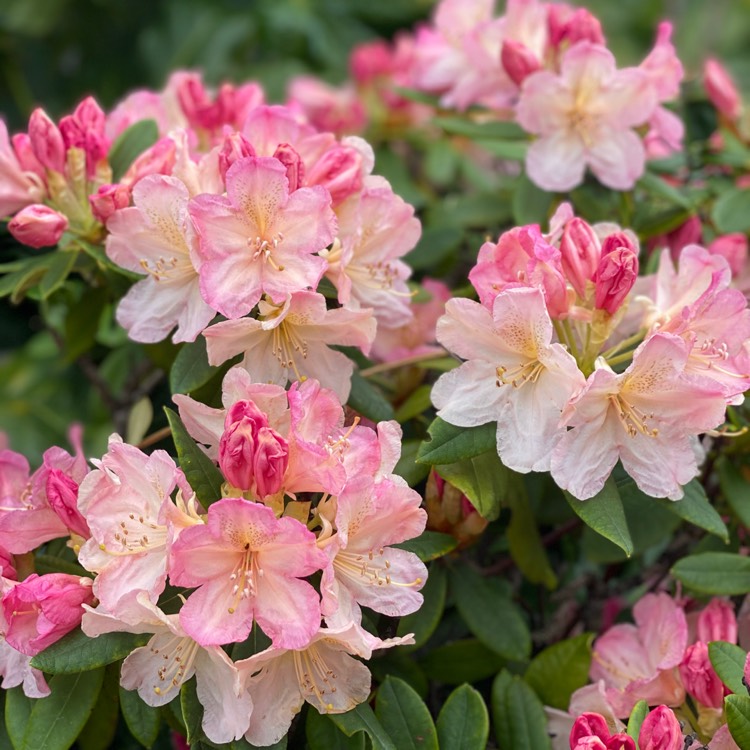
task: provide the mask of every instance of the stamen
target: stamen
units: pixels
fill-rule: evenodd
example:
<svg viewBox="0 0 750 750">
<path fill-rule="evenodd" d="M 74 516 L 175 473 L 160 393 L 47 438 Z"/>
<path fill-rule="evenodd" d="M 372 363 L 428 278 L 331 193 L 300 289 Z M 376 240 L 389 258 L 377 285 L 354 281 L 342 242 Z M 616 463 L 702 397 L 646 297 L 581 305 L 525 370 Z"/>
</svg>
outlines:
<svg viewBox="0 0 750 750">
<path fill-rule="evenodd" d="M 660 434 L 658 428 L 649 428 L 647 421 L 655 419 L 653 413 L 646 413 L 623 399 L 622 396 L 613 394 L 609 396 L 609 402 L 614 408 L 619 420 L 628 434 L 632 437 L 636 437 L 639 432 L 649 437 L 656 437 Z"/>
<path fill-rule="evenodd" d="M 527 382 L 535 383 L 545 369 L 544 365 L 536 359 L 534 359 L 510 369 L 500 365 L 496 369 L 497 380 L 495 385 L 499 387 L 509 384 L 514 388 L 522 388 Z"/>
</svg>

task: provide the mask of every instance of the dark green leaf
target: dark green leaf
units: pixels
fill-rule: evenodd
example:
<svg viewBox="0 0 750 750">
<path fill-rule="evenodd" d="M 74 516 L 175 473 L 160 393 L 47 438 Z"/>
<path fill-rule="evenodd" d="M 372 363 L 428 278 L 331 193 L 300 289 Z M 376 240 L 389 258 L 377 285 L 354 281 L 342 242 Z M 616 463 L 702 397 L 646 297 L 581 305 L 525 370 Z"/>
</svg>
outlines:
<svg viewBox="0 0 750 750">
<path fill-rule="evenodd" d="M 520 225 L 535 224 L 546 225 L 552 205 L 554 196 L 538 187 L 524 174 L 517 180 L 513 194 L 512 203 L 513 216 L 516 224 Z"/>
<path fill-rule="evenodd" d="M 634 552 L 633 544 L 627 524 L 621 499 L 614 479 L 610 477 L 600 492 L 592 498 L 581 502 L 565 491 L 565 496 L 574 512 L 592 529 L 618 546 L 629 556 Z"/>
<path fill-rule="evenodd" d="M 532 689 L 519 677 L 503 670 L 494 681 L 492 691 L 492 709 L 496 739 L 501 750 L 551 750 L 551 742 L 546 730 L 547 722 L 541 702 Z"/>
<path fill-rule="evenodd" d="M 199 500 L 206 508 L 221 498 L 221 487 L 224 480 L 220 471 L 216 466 L 200 448 L 186 430 L 178 415 L 170 409 L 165 407 L 165 412 L 171 429 L 180 467 L 185 474 L 187 480 Z"/>
<path fill-rule="evenodd" d="M 511 556 L 523 574 L 530 582 L 543 584 L 551 590 L 557 586 L 557 578 L 551 566 L 537 526 L 536 520 L 523 483 L 516 481 L 514 485 L 514 491 L 508 494 L 508 501 L 512 511 L 511 520 L 506 532 Z"/>
<path fill-rule="evenodd" d="M 15 750 L 22 750 L 24 737 L 32 710 L 36 701 L 27 697 L 23 691 L 23 686 L 19 685 L 6 691 L 4 712 L 5 716 L 5 725 L 7 733 Z"/>
<path fill-rule="evenodd" d="M 672 575 L 692 590 L 702 593 L 720 595 L 743 595 L 750 591 L 750 558 L 727 552 L 706 552 L 685 557 L 678 561 L 671 569 Z"/>
<path fill-rule="evenodd" d="M 437 733 L 428 709 L 417 693 L 404 681 L 388 676 L 380 687 L 377 693 L 375 713 L 381 724 L 399 750 L 417 750 L 421 748 L 438 750 Z"/>
<path fill-rule="evenodd" d="M 531 637 L 527 626 L 516 605 L 493 580 L 487 579 L 466 565 L 452 567 L 450 571 L 451 591 L 463 620 L 475 636 L 486 646 L 508 660 L 519 661 L 528 657 L 531 651 Z"/>
<path fill-rule="evenodd" d="M 321 715 L 315 710 L 308 710 L 305 729 L 307 741 L 311 750 L 365 750 L 366 736 L 364 732 L 360 732 L 349 738 L 339 730 L 327 715 Z"/>
<path fill-rule="evenodd" d="M 464 639 L 441 646 L 430 651 L 420 660 L 420 665 L 428 676 L 433 680 L 446 684 L 460 684 L 466 682 L 475 682 L 493 676 L 506 662 L 494 652 L 475 639 Z"/>
<path fill-rule="evenodd" d="M 360 414 L 375 422 L 390 420 L 394 418 L 393 407 L 378 388 L 373 385 L 355 371 L 352 376 L 352 383 L 350 395 L 347 403 L 353 409 Z"/>
<path fill-rule="evenodd" d="M 431 469 L 430 465 L 416 462 L 418 451 L 422 444 L 420 440 L 406 440 L 402 442 L 402 446 L 401 455 L 394 469 L 394 473 L 400 476 L 413 488 L 428 475 Z"/>
<path fill-rule="evenodd" d="M 482 750 L 486 748 L 489 737 L 489 715 L 485 704 L 480 693 L 469 685 L 464 684 L 453 691 L 444 704 L 437 718 L 437 731 L 440 750 Z"/>
<path fill-rule="evenodd" d="M 404 261 L 414 270 L 433 269 L 459 246 L 463 238 L 463 234 L 460 228 L 456 226 L 430 226 L 425 228 L 416 247 L 404 257 Z"/>
<path fill-rule="evenodd" d="M 418 537 L 392 546 L 412 552 L 418 556 L 424 563 L 441 557 L 453 551 L 457 545 L 457 541 L 452 535 L 426 530 Z"/>
<path fill-rule="evenodd" d="M 724 702 L 725 712 L 730 733 L 741 750 L 747 750 L 750 746 L 750 697 L 741 695 L 730 695 L 726 697 Z"/>
<path fill-rule="evenodd" d="M 437 417 L 432 423 L 428 429 L 430 440 L 423 443 L 417 455 L 417 462 L 434 465 L 439 464 L 449 464 L 488 452 L 496 449 L 496 434 L 497 426 L 495 422 L 471 428 L 460 427 L 452 425 Z"/>
<path fill-rule="evenodd" d="M 572 693 L 577 689 L 587 684 L 591 658 L 592 634 L 585 633 L 575 637 L 561 641 L 546 648 L 533 658 L 525 674 L 524 678 L 545 704 L 564 711 L 568 709 Z M 555 679 L 549 679 L 553 674 Z"/>
<path fill-rule="evenodd" d="M 39 284 L 39 290 L 41 298 L 46 299 L 63 284 L 74 265 L 76 258 L 76 253 L 68 251 L 58 250 L 52 254 L 48 269 L 42 278 Z"/>
<path fill-rule="evenodd" d="M 641 699 L 634 707 L 629 718 L 627 726 L 627 733 L 637 744 L 642 724 L 649 712 L 649 707 L 647 701 Z"/>
<path fill-rule="evenodd" d="M 491 140 L 484 139 L 476 141 L 477 146 L 500 158 L 513 161 L 524 161 L 528 147 L 528 142 L 524 140 Z"/>
<path fill-rule="evenodd" d="M 219 369 L 208 364 L 205 339 L 201 335 L 196 341 L 185 344 L 178 353 L 172 365 L 169 377 L 170 389 L 173 394 L 185 394 L 193 391 L 208 382 Z"/>
<path fill-rule="evenodd" d="M 750 190 L 746 189 L 731 188 L 723 192 L 714 205 L 711 213 L 711 217 L 719 233 L 745 232 L 750 230 Z"/>
<path fill-rule="evenodd" d="M 750 527 L 750 494 L 748 481 L 743 476 L 737 467 L 733 465 L 726 456 L 720 456 L 716 463 L 718 469 L 720 486 L 724 496 L 743 526 Z"/>
<path fill-rule="evenodd" d="M 445 607 L 447 587 L 447 575 L 444 567 L 440 565 L 431 565 L 427 582 L 421 592 L 424 598 L 424 602 L 418 611 L 401 618 L 398 625 L 397 634 L 403 636 L 412 633 L 416 643 L 412 646 L 404 646 L 403 649 L 415 649 L 425 644 L 437 627 L 439 623 Z"/>
<path fill-rule="evenodd" d="M 0 279 L 0 298 L 11 294 L 11 301 L 15 304 L 22 300 L 26 291 L 37 284 L 47 271 L 52 261 L 55 252 L 38 256 L 34 256 L 24 259 L 19 270 L 7 274 Z"/>
<path fill-rule="evenodd" d="M 694 525 L 699 527 L 720 538 L 727 544 L 729 540 L 729 533 L 720 515 L 711 504 L 703 487 L 698 480 L 694 479 L 688 484 L 684 486 L 684 496 L 680 501 L 662 500 L 657 501 L 676 515 Z"/>
<path fill-rule="evenodd" d="M 50 674 L 73 674 L 98 668 L 122 659 L 131 653 L 133 649 L 146 643 L 151 636 L 147 634 L 134 634 L 119 632 L 107 633 L 91 639 L 78 629 L 73 631 L 32 658 L 32 666 Z"/>
<path fill-rule="evenodd" d="M 368 704 L 364 703 L 343 714 L 330 714 L 330 718 L 343 733 L 349 737 L 363 731 L 369 736 L 373 746 L 373 750 L 397 750 L 396 746 L 387 734 Z"/>
<path fill-rule="evenodd" d="M 161 723 L 161 713 L 159 709 L 147 705 L 140 697 L 136 691 L 125 690 L 121 686 L 119 692 L 120 705 L 123 717 L 130 732 L 137 741 L 146 748 L 151 748 L 157 738 Z"/>
<path fill-rule="evenodd" d="M 71 575 L 82 576 L 93 578 L 94 574 L 84 569 L 76 563 L 60 557 L 46 554 L 37 554 L 34 558 L 36 572 L 39 574 L 63 572 Z"/>
<path fill-rule="evenodd" d="M 721 680 L 734 694 L 747 695 L 748 691 L 743 682 L 744 668 L 747 655 L 743 649 L 736 645 L 721 641 L 714 641 L 709 644 L 708 649 L 709 657 L 714 670 Z"/>
<path fill-rule="evenodd" d="M 205 739 L 202 725 L 204 710 L 197 696 L 196 680 L 194 677 L 184 683 L 180 691 L 180 703 L 182 714 L 186 729 L 186 739 L 189 746 L 193 746 L 195 742 Z"/>
<path fill-rule="evenodd" d="M 65 320 L 65 331 L 66 357 L 69 362 L 74 361 L 93 347 L 96 341 L 96 336 L 101 318 L 108 301 L 108 291 L 104 288 L 85 290 L 82 297 L 69 308 Z"/>
<path fill-rule="evenodd" d="M 434 118 L 433 122 L 447 132 L 465 136 L 474 139 L 515 139 L 524 137 L 525 133 L 521 127 L 515 123 L 506 121 L 477 122 L 464 117 L 452 116 Z"/>
<path fill-rule="evenodd" d="M 104 668 L 75 674 L 58 674 L 49 681 L 50 695 L 37 701 L 32 709 L 23 739 L 22 750 L 66 750 L 72 746 L 80 732 L 88 720 L 97 702 L 104 678 Z"/>
<path fill-rule="evenodd" d="M 117 728 L 119 713 L 118 689 L 120 673 L 120 665 L 112 664 L 105 669 L 104 682 L 95 706 L 89 719 L 78 736 L 76 743 L 80 750 L 108 750 L 112 745 Z"/>
<path fill-rule="evenodd" d="M 158 126 L 154 119 L 145 119 L 136 122 L 119 135 L 111 147 L 108 155 L 108 159 L 113 173 L 113 182 L 119 182 L 122 177 L 137 157 L 153 145 L 158 139 L 159 135 Z"/>
<path fill-rule="evenodd" d="M 7 690 L 2 690 L 0 693 L 0 713 L 3 717 L 3 721 L 0 724 L 0 750 L 14 750 L 12 742 L 6 728 L 4 718 L 5 708 L 7 697 Z"/>
<path fill-rule="evenodd" d="M 665 199 L 671 203 L 688 210 L 692 209 L 692 204 L 689 198 L 682 193 L 676 188 L 667 182 L 661 177 L 650 172 L 646 171 L 637 183 L 639 187 L 656 196 Z"/>
</svg>

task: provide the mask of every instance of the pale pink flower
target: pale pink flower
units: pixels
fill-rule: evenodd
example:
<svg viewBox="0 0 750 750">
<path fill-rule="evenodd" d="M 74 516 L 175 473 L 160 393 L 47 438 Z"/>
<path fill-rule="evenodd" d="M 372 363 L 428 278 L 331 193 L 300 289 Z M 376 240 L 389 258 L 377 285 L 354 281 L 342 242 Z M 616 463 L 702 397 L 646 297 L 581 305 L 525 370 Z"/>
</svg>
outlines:
<svg viewBox="0 0 750 750">
<path fill-rule="evenodd" d="M 9 140 L 7 128 L 4 121 L 0 119 L 0 218 L 13 214 L 28 205 L 40 202 L 43 198 L 45 191 L 43 182 L 35 172 L 29 170 L 21 164 L 16 153 Z"/>
<path fill-rule="evenodd" d="M 249 313 L 265 292 L 278 305 L 290 294 L 310 287 L 315 288 L 326 268 L 326 262 L 316 254 L 332 241 L 335 229 L 335 219 L 329 206 L 330 198 L 323 188 L 301 188 L 290 194 L 284 165 L 276 159 L 247 157 L 236 162 L 227 172 L 227 196 L 202 195 L 190 201 L 189 210 L 199 235 L 201 291 L 207 303 L 229 318 L 238 318 Z"/>
<path fill-rule="evenodd" d="M 432 399 L 440 417 L 451 424 L 466 427 L 497 421 L 497 450 L 504 464 L 519 472 L 548 470 L 553 449 L 566 431 L 558 425 L 562 409 L 575 391 L 583 386 L 584 378 L 572 356 L 558 343 L 551 343 L 553 330 L 541 290 L 532 288 L 517 288 L 504 290 L 495 298 L 492 313 L 478 303 L 465 299 L 453 299 L 446 304 L 446 314 L 438 323 L 437 338 L 448 350 L 469 361 L 442 376 L 433 388 Z"/>
<path fill-rule="evenodd" d="M 310 378 L 316 379 L 336 393 L 342 402 L 346 402 L 351 386 L 351 377 L 354 366 L 352 360 L 342 353 L 332 350 L 330 346 L 356 346 L 367 355 L 376 330 L 376 322 L 370 309 L 355 310 L 344 307 L 328 310 L 323 295 L 310 291 L 292 293 L 279 306 L 264 298 L 258 305 L 259 318 L 245 318 L 220 322 L 205 330 L 209 363 L 218 365 L 240 353 L 245 354 L 241 365 L 258 381 L 285 385 L 289 381 L 304 381 Z"/>
<path fill-rule="evenodd" d="M 320 622 L 320 602 L 317 594 L 310 584 L 300 579 L 324 567 L 326 563 L 325 555 L 316 548 L 314 535 L 295 519 L 287 517 L 277 519 L 271 509 L 260 504 L 237 498 L 225 498 L 210 506 L 206 523 L 184 530 L 171 548 L 170 579 L 177 586 L 199 587 L 189 597 L 180 612 L 180 623 L 187 633 L 202 645 L 218 645 L 246 639 L 255 620 L 277 647 L 303 648 L 318 630 Z"/>
<path fill-rule="evenodd" d="M 614 57 L 605 47 L 584 41 L 572 46 L 564 53 L 559 74 L 548 71 L 535 72 L 524 79 L 517 108 L 517 118 L 523 129 L 540 137 L 528 148 L 526 167 L 529 178 L 545 190 L 566 191 L 581 183 L 587 166 L 604 185 L 619 190 L 629 190 L 643 173 L 645 160 L 643 144 L 633 128 L 645 123 L 654 111 L 657 102 L 656 93 L 647 74 L 636 68 L 617 70 Z"/>
<path fill-rule="evenodd" d="M 366 115 L 364 107 L 354 87 L 350 84 L 334 87 L 312 76 L 299 76 L 292 79 L 288 88 L 288 107 L 300 109 L 312 125 L 319 130 L 332 132 L 339 136 L 346 134 L 362 132 L 366 123 Z"/>
<path fill-rule="evenodd" d="M 56 245 L 68 227 L 68 220 L 65 215 L 47 206 L 40 204 L 32 204 L 21 209 L 11 220 L 8 224 L 8 230 L 14 238 L 23 244 L 37 249 Z"/>
<path fill-rule="evenodd" d="M 107 255 L 117 264 L 134 272 L 147 275 L 145 279 L 136 283 L 119 303 L 117 310 L 117 320 L 126 329 L 133 340 L 144 342 L 159 342 L 177 325 L 173 338 L 174 342 L 193 341 L 214 317 L 215 312 L 201 297 L 198 274 L 191 258 L 196 240 L 188 214 L 189 191 L 180 180 L 170 176 L 152 175 L 140 180 L 133 189 L 134 206 L 116 212 L 108 221 Z"/>
<path fill-rule="evenodd" d="M 741 750 L 731 735 L 728 726 L 724 723 L 716 732 L 708 744 L 709 750 Z M 691 745 L 688 750 L 699 750 L 699 746 L 697 744 L 695 748 Z"/>
<path fill-rule="evenodd" d="M 709 98 L 719 112 L 731 121 L 737 120 L 742 113 L 742 102 L 740 94 L 730 74 L 720 62 L 714 58 L 710 58 L 705 61 L 703 70 L 704 84 Z"/>
<path fill-rule="evenodd" d="M 720 255 L 726 259 L 731 269 L 733 278 L 739 276 L 742 272 L 746 265 L 748 256 L 748 237 L 743 233 L 732 233 L 716 237 L 707 247 L 710 254 Z"/>
<path fill-rule="evenodd" d="M 175 127 L 186 127 L 187 121 L 182 112 L 176 107 L 169 107 L 162 94 L 147 90 L 137 90 L 127 95 L 106 115 L 105 132 L 112 141 L 129 127 L 142 120 L 149 119 L 156 121 L 159 135 L 164 136 Z"/>
</svg>

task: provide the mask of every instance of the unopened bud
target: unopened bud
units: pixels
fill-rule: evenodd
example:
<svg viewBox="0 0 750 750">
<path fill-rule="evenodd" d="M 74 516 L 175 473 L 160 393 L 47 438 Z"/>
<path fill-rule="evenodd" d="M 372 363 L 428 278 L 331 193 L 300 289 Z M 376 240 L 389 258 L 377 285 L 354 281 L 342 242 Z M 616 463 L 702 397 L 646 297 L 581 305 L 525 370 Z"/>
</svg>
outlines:
<svg viewBox="0 0 750 750">
<path fill-rule="evenodd" d="M 23 244 L 31 247 L 38 248 L 56 245 L 68 226 L 68 220 L 66 216 L 42 204 L 33 204 L 20 210 L 8 224 L 8 229 L 14 238 Z"/>
<path fill-rule="evenodd" d="M 34 153 L 30 137 L 25 133 L 19 133 L 11 137 L 14 151 L 18 160 L 19 164 L 24 171 L 36 174 L 43 179 L 45 178 L 45 169 Z"/>
<path fill-rule="evenodd" d="M 46 169 L 60 173 L 64 173 L 66 160 L 66 149 L 62 135 L 58 127 L 40 107 L 32 112 L 29 123 L 29 136 L 34 154 L 38 160 Z"/>
<path fill-rule="evenodd" d="M 591 712 L 585 712 L 576 718 L 569 736 L 570 749 L 572 750 L 576 747 L 580 739 L 592 736 L 597 737 L 603 741 L 609 740 L 610 732 L 605 719 L 600 714 Z"/>
<path fill-rule="evenodd" d="M 151 174 L 171 174 L 175 164 L 176 152 L 175 142 L 166 137 L 160 139 L 152 146 L 144 152 L 135 160 L 121 180 L 121 184 L 131 187 L 137 182 L 144 177 Z"/>
<path fill-rule="evenodd" d="M 748 237 L 743 233 L 729 233 L 731 234 L 722 235 L 713 240 L 708 247 L 709 252 L 716 255 L 720 255 L 728 261 L 733 277 L 738 276 L 744 268 L 748 257 Z"/>
<path fill-rule="evenodd" d="M 86 521 L 78 509 L 77 504 L 79 485 L 69 476 L 59 469 L 51 469 L 47 477 L 46 488 L 47 499 L 52 509 L 69 530 L 85 539 L 90 538 L 90 531 Z"/>
<path fill-rule="evenodd" d="M 717 640 L 736 643 L 738 635 L 738 627 L 733 605 L 726 600 L 714 597 L 698 616 L 696 625 L 697 639 L 706 643 Z"/>
<path fill-rule="evenodd" d="M 281 143 L 272 156 L 278 160 L 286 167 L 286 173 L 289 184 L 289 191 L 290 193 L 298 189 L 301 185 L 304 178 L 305 171 L 304 164 L 298 152 L 289 143 Z"/>
<path fill-rule="evenodd" d="M 334 207 L 351 195 L 359 191 L 362 187 L 362 155 L 358 150 L 350 146 L 340 145 L 329 150 L 315 163 L 307 174 L 306 181 L 308 185 L 321 185 L 329 190 Z"/>
<path fill-rule="evenodd" d="M 254 157 L 256 154 L 254 147 L 246 137 L 239 132 L 235 132 L 230 135 L 226 136 L 219 152 L 218 158 L 219 170 L 223 181 L 226 179 L 226 173 L 230 166 L 240 159 L 247 157 Z"/>
<path fill-rule="evenodd" d="M 581 298 L 585 297 L 586 283 L 593 279 L 599 264 L 602 251 L 598 237 L 591 226 L 581 218 L 575 217 L 565 224 L 560 244 L 562 266 L 566 277 Z"/>
<path fill-rule="evenodd" d="M 683 750 L 683 736 L 680 725 L 672 710 L 665 705 L 661 705 L 650 712 L 644 720 L 639 734 L 638 743 L 639 750 Z"/>
<path fill-rule="evenodd" d="M 734 82 L 725 67 L 714 58 L 709 58 L 704 65 L 704 83 L 709 99 L 720 113 L 732 121 L 737 120 L 741 114 L 742 106 L 740 94 Z"/>
<path fill-rule="evenodd" d="M 639 265 L 637 252 L 629 238 L 623 232 L 606 238 L 603 244 L 601 258 L 595 274 L 595 307 L 613 314 L 620 308 L 635 283 L 638 273 Z"/>
<path fill-rule="evenodd" d="M 581 41 L 588 41 L 592 43 L 604 45 L 606 41 L 599 20 L 588 10 L 581 8 L 574 11 L 570 7 L 563 4 L 550 4 L 548 12 L 548 27 L 550 42 L 553 47 L 559 47 L 564 41 L 571 45 Z"/>
<path fill-rule="evenodd" d="M 709 659 L 708 648 L 705 642 L 699 641 L 686 649 L 683 659 L 679 666 L 679 672 L 686 690 L 691 695 L 703 705 L 714 708 L 722 708 L 724 695 L 724 688 L 722 683 L 713 668 Z"/>
<path fill-rule="evenodd" d="M 524 44 L 510 39 L 505 39 L 502 44 L 501 55 L 501 62 L 505 71 L 514 83 L 519 86 L 528 75 L 535 72 L 541 68 L 540 62 L 535 54 Z"/>
<path fill-rule="evenodd" d="M 89 200 L 94 217 L 104 225 L 111 215 L 116 211 L 126 207 L 130 204 L 130 190 L 125 184 L 113 184 L 103 185 L 99 188 L 98 192 L 89 196 Z"/>
</svg>

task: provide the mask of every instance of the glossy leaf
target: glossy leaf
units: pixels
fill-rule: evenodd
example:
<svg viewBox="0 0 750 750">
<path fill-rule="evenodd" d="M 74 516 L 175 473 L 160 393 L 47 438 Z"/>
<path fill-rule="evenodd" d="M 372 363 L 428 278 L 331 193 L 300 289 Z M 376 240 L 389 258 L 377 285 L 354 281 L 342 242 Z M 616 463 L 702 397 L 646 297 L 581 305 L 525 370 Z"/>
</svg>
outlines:
<svg viewBox="0 0 750 750">
<path fill-rule="evenodd" d="M 399 750 L 380 723 L 369 705 L 365 703 L 343 714 L 332 714 L 328 716 L 344 734 L 350 737 L 359 732 L 365 732 L 369 737 L 373 746 L 373 750 Z"/>
<path fill-rule="evenodd" d="M 521 482 L 515 481 L 514 486 L 515 490 L 509 493 L 509 502 L 512 512 L 510 523 L 506 532 L 511 556 L 523 574 L 530 582 L 543 584 L 550 589 L 554 589 L 557 585 L 557 577 L 551 567 L 547 553 L 540 536 L 536 520 L 527 495 L 525 488 Z"/>
<path fill-rule="evenodd" d="M 78 736 L 76 743 L 80 750 L 109 750 L 112 746 L 117 727 L 119 716 L 119 703 L 118 692 L 120 673 L 120 665 L 112 664 L 106 668 L 102 688 L 95 706 L 89 719 Z"/>
<path fill-rule="evenodd" d="M 724 496 L 742 524 L 750 528 L 750 493 L 747 488 L 747 481 L 736 466 L 729 461 L 726 456 L 721 456 L 716 463 L 718 469 L 720 486 Z"/>
<path fill-rule="evenodd" d="M 724 704 L 727 722 L 730 733 L 737 744 L 742 750 L 750 747 L 750 697 L 746 695 L 730 695 L 725 698 Z"/>
<path fill-rule="evenodd" d="M 750 558 L 727 552 L 706 552 L 685 557 L 677 561 L 671 570 L 672 575 L 692 590 L 701 593 L 719 595 L 743 595 L 750 591 Z"/>
<path fill-rule="evenodd" d="M 108 155 L 108 159 L 113 171 L 113 182 L 119 182 L 122 177 L 136 158 L 157 141 L 159 134 L 157 123 L 152 119 L 145 119 L 136 122 L 121 133 L 112 145 Z"/>
<path fill-rule="evenodd" d="M 23 687 L 20 685 L 5 691 L 5 705 L 4 709 L 5 727 L 9 738 L 14 748 L 20 750 L 23 746 L 23 740 L 31 713 L 36 701 L 26 696 L 23 691 Z"/>
<path fill-rule="evenodd" d="M 364 732 L 360 732 L 348 737 L 340 731 L 327 715 L 322 715 L 315 710 L 308 710 L 305 728 L 307 741 L 311 750 L 366 750 L 366 736 Z"/>
<path fill-rule="evenodd" d="M 480 693 L 469 685 L 464 684 L 453 691 L 444 704 L 437 718 L 437 731 L 440 750 L 482 750 L 486 748 L 489 735 L 489 717 L 486 705 Z"/>
<path fill-rule="evenodd" d="M 743 682 L 745 662 L 747 655 L 744 649 L 731 643 L 720 641 L 709 642 L 708 649 L 709 657 L 714 670 L 721 680 L 733 693 L 744 695 L 748 692 Z"/>
<path fill-rule="evenodd" d="M 711 217 L 719 233 L 745 232 L 750 230 L 750 190 L 746 189 L 733 188 L 724 191 L 715 203 L 711 212 Z"/>
<path fill-rule="evenodd" d="M 355 371 L 352 376 L 350 396 L 347 403 L 353 409 L 373 422 L 386 421 L 394 418 L 394 412 L 392 406 L 379 389 Z"/>
<path fill-rule="evenodd" d="M 551 742 L 546 730 L 547 723 L 542 704 L 534 691 L 519 677 L 503 670 L 494 681 L 492 689 L 492 711 L 497 742 L 501 750 L 551 750 Z"/>
<path fill-rule="evenodd" d="M 452 535 L 426 530 L 418 537 L 392 546 L 415 553 L 424 563 L 444 556 L 454 550 L 457 545 L 457 540 Z"/>
<path fill-rule="evenodd" d="M 140 697 L 136 691 L 126 690 L 120 686 L 119 693 L 120 705 L 124 721 L 133 737 L 142 745 L 150 749 L 157 739 L 161 723 L 161 713 L 159 709 L 147 705 Z"/>
<path fill-rule="evenodd" d="M 419 662 L 425 673 L 432 679 L 445 684 L 456 685 L 466 682 L 471 683 L 493 676 L 505 663 L 504 659 L 475 639 L 461 639 L 430 650 Z"/>
<path fill-rule="evenodd" d="M 195 341 L 184 344 L 178 353 L 172 365 L 169 376 L 171 393 L 185 394 L 195 390 L 209 381 L 219 368 L 211 366 L 208 362 L 205 337 L 199 336 Z"/>
<path fill-rule="evenodd" d="M 637 744 L 642 724 L 649 712 L 648 702 L 644 700 L 640 700 L 634 707 L 628 720 L 626 732 Z"/>
<path fill-rule="evenodd" d="M 439 464 L 449 464 L 485 453 L 496 448 L 496 423 L 489 423 L 478 427 L 468 428 L 453 426 L 437 416 L 428 429 L 430 440 L 423 443 L 417 455 L 417 462 L 434 465 Z"/>
<path fill-rule="evenodd" d="M 428 708 L 416 692 L 403 680 L 388 676 L 377 691 L 375 713 L 386 732 L 400 750 L 438 750 L 437 733 Z"/>
<path fill-rule="evenodd" d="M 684 497 L 680 500 L 675 501 L 669 500 L 657 500 L 660 504 L 676 515 L 694 525 L 699 527 L 720 538 L 725 542 L 729 542 L 729 533 L 726 526 L 718 512 L 711 504 L 702 485 L 697 479 L 684 486 Z"/>
<path fill-rule="evenodd" d="M 499 515 L 501 506 L 507 503 L 513 491 L 513 474 L 504 466 L 493 448 L 488 452 L 451 464 L 437 466 L 436 470 L 440 476 L 463 492 L 481 516 L 488 520 L 495 520 Z"/>
</svg>

